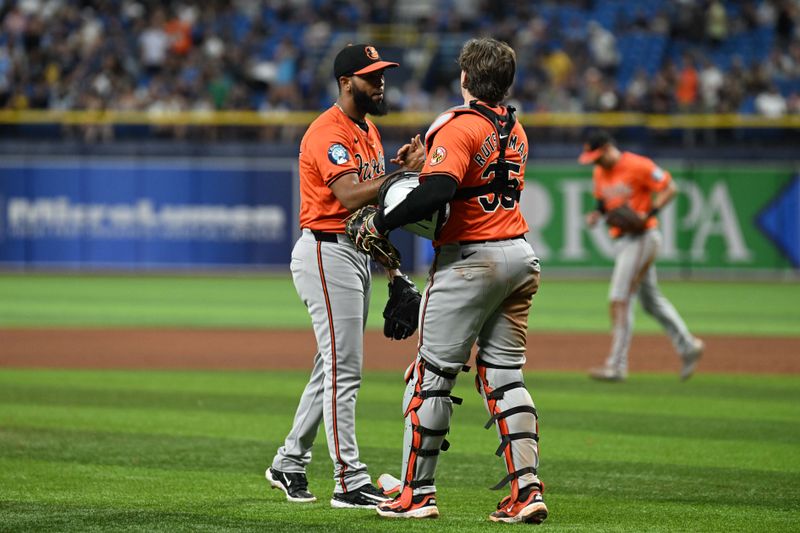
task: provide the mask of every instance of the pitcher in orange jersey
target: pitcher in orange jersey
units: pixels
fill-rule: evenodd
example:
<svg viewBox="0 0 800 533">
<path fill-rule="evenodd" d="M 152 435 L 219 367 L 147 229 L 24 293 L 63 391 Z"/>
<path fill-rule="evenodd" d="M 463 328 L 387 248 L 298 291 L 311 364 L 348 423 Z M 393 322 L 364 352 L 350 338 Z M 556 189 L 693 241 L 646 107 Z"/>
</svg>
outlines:
<svg viewBox="0 0 800 533">
<path fill-rule="evenodd" d="M 333 508 L 373 508 L 387 497 L 372 484 L 366 465 L 360 461 L 355 428 L 356 397 L 360 386 L 363 355 L 363 335 L 371 293 L 371 274 L 368 256 L 358 252 L 344 233 L 343 219 L 352 211 L 376 200 L 379 186 L 385 179 L 384 153 L 379 132 L 366 115 L 385 115 L 384 88 L 384 70 L 399 64 L 382 60 L 377 50 L 370 44 L 345 46 L 335 57 L 334 75 L 340 89 L 337 101 L 310 125 L 301 142 L 299 161 L 301 234 L 292 251 L 291 270 L 296 290 L 308 309 L 318 346 L 310 379 L 301 397 L 291 430 L 266 471 L 266 476 L 272 487 L 282 490 L 289 502 L 308 503 L 317 500 L 309 491 L 305 470 L 311 459 L 311 451 L 320 423 L 324 421 L 329 454 L 333 462 L 334 491 L 330 503 Z M 421 143 L 412 141 L 393 159 L 417 167 L 425 154 Z M 390 276 L 400 275 L 399 271 L 391 271 Z"/>
<path fill-rule="evenodd" d="M 612 323 L 612 346 L 604 365 L 590 370 L 590 377 L 604 381 L 624 381 L 628 373 L 628 354 L 633 328 L 633 302 L 637 295 L 645 311 L 656 319 L 666 331 L 682 362 L 681 379 L 685 380 L 691 376 L 704 349 L 703 342 L 691 334 L 673 305 L 663 296 L 658 286 L 654 262 L 661 240 L 656 214 L 673 199 L 678 190 L 669 172 L 661 168 L 648 158 L 629 152 L 621 152 L 607 132 L 600 130 L 590 133 L 578 162 L 594 165 L 593 175 L 594 195 L 597 200 L 597 207 L 586 215 L 587 226 L 594 226 L 606 212 L 626 204 L 644 219 L 645 232 L 627 235 L 619 227 L 609 226 L 609 234 L 616 239 L 617 253 L 609 291 L 609 310 Z"/>
<path fill-rule="evenodd" d="M 539 283 L 539 261 L 524 235 L 529 228 L 518 207 L 530 147 L 524 129 L 515 119 L 514 108 L 500 104 L 513 84 L 516 64 L 515 51 L 506 44 L 489 38 L 469 40 L 463 47 L 459 59 L 464 105 L 445 111 L 430 127 L 425 138 L 427 156 L 420 174 L 420 184 L 387 213 L 378 212 L 373 228 L 383 235 L 395 228 L 430 217 L 450 202 L 450 216 L 434 240 L 436 253 L 422 299 L 417 357 L 409 368 L 404 403 L 406 424 L 399 496 L 377 507 L 380 517 L 438 517 L 434 476 L 439 452 L 445 450 L 453 405 L 461 401 L 449 395 L 459 372 L 469 360 L 473 346 L 478 343 L 476 384 L 490 414 L 487 428 L 495 424 L 501 441 L 497 454 L 504 458 L 505 476 L 496 488 L 510 483 L 511 491 L 488 517 L 493 521 L 542 523 L 548 512 L 542 498 L 543 483 L 538 479 L 538 421 L 535 406 L 523 382 L 522 369 L 525 362 L 527 323 L 531 302 Z"/>
</svg>

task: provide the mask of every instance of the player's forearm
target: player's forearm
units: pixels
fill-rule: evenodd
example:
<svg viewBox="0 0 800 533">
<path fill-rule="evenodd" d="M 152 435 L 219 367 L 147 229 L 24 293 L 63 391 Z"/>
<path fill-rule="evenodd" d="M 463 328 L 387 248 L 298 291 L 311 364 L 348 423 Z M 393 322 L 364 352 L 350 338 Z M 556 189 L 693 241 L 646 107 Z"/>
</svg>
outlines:
<svg viewBox="0 0 800 533">
<path fill-rule="evenodd" d="M 332 191 L 341 204 L 349 211 L 354 211 L 366 205 L 376 203 L 379 188 L 384 178 L 382 178 L 360 182 L 355 172 L 344 176 L 335 181 L 330 187 Z"/>
<path fill-rule="evenodd" d="M 654 216 L 673 199 L 677 192 L 677 188 L 673 181 L 665 189 L 654 194 L 652 200 L 652 206 L 648 216 Z"/>
<path fill-rule="evenodd" d="M 427 176 L 425 181 L 409 193 L 407 197 L 387 214 L 378 213 L 374 221 L 375 227 L 380 233 L 384 234 L 398 227 L 428 218 L 441 207 L 453 198 L 457 187 L 456 182 L 448 176 L 440 175 Z"/>
</svg>

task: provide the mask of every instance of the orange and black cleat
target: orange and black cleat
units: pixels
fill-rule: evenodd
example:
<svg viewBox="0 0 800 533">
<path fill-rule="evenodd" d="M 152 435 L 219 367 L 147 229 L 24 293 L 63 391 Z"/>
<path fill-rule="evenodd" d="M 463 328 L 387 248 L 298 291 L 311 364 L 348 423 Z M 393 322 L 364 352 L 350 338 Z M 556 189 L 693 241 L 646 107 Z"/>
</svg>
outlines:
<svg viewBox="0 0 800 533">
<path fill-rule="evenodd" d="M 404 491 L 394 499 L 377 505 L 377 512 L 380 516 L 390 518 L 438 518 L 439 512 L 436 503 L 436 498 L 435 493 L 412 495 L 412 490 L 407 487 Z"/>
<path fill-rule="evenodd" d="M 548 517 L 548 510 L 543 500 L 542 495 L 543 487 L 537 484 L 533 484 L 519 490 L 519 495 L 516 501 L 512 501 L 510 496 L 505 497 L 497 506 L 497 511 L 493 512 L 489 517 L 490 520 L 495 522 L 516 523 L 520 522 L 538 524 L 542 523 Z"/>
</svg>

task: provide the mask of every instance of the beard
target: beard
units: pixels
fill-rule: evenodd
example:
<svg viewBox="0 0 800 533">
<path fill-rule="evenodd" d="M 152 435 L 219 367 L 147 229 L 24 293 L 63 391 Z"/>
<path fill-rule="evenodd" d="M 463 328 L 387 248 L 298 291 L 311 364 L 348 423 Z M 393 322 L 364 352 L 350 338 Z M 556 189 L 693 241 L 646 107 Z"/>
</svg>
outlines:
<svg viewBox="0 0 800 533">
<path fill-rule="evenodd" d="M 388 112 L 388 106 L 384 97 L 378 103 L 370 97 L 367 93 L 353 86 L 353 99 L 356 107 L 360 113 L 373 115 L 374 116 L 385 116 Z"/>
</svg>

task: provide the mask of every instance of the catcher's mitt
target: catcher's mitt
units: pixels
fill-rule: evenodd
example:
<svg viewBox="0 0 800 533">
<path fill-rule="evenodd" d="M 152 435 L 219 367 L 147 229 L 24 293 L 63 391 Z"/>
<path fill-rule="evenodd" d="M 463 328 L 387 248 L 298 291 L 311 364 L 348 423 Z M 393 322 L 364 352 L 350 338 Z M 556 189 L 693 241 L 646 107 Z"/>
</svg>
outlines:
<svg viewBox="0 0 800 533">
<path fill-rule="evenodd" d="M 345 232 L 358 250 L 368 255 L 387 269 L 397 269 L 400 265 L 400 253 L 387 237 L 379 233 L 375 228 L 373 220 L 378 211 L 376 206 L 368 205 L 357 210 L 344 220 Z"/>
<path fill-rule="evenodd" d="M 645 229 L 645 225 L 646 219 L 641 216 L 626 204 L 605 213 L 605 221 L 611 226 L 619 228 L 624 233 L 637 234 L 642 233 Z"/>
<path fill-rule="evenodd" d="M 421 299 L 421 295 L 414 284 L 406 275 L 394 277 L 389 283 L 389 298 L 383 312 L 384 322 L 384 335 L 388 338 L 398 340 L 406 339 L 416 331 L 418 324 L 418 316 Z"/>
</svg>

